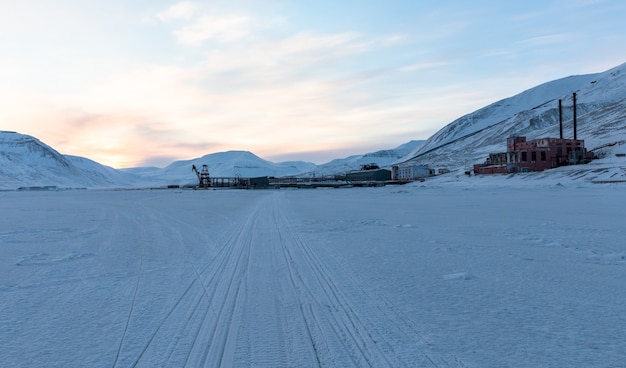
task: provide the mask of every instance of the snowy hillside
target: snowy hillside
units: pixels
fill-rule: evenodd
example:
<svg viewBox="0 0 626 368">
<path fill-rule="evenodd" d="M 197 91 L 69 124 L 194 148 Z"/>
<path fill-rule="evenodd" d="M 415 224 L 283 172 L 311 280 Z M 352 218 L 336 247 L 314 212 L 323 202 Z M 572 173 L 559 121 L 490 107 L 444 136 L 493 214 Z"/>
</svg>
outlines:
<svg viewBox="0 0 626 368">
<path fill-rule="evenodd" d="M 247 151 L 232 151 L 209 154 L 196 159 L 177 161 L 164 168 L 135 168 L 118 171 L 81 157 L 62 155 L 36 138 L 12 132 L 0 132 L 0 189 L 14 189 L 27 186 L 98 187 L 133 186 L 171 184 L 193 184 L 197 181 L 191 170 L 192 165 L 201 166 L 207 164 L 212 177 L 307 176 L 327 176 L 359 169 L 361 165 L 375 163 L 381 166 L 409 162 L 464 171 L 474 164 L 483 162 L 489 153 L 506 151 L 506 137 L 517 135 L 525 136 L 529 139 L 559 136 L 558 99 L 563 101 L 564 138 L 573 137 L 572 119 L 573 113 L 572 93 L 577 92 L 578 139 L 585 139 L 586 148 L 594 151 L 601 159 L 590 165 L 574 168 L 571 174 L 591 180 L 614 179 L 623 175 L 626 159 L 614 157 L 616 153 L 626 153 L 626 63 L 602 73 L 569 77 L 546 83 L 490 105 L 458 119 L 446 126 L 426 141 L 411 141 L 394 149 L 380 151 L 333 160 L 322 165 L 299 161 L 275 163 L 263 159 Z"/>
<path fill-rule="evenodd" d="M 192 164 L 199 168 L 206 164 L 212 177 L 250 177 L 273 176 L 277 177 L 284 176 L 293 176 L 308 171 L 315 166 L 313 163 L 298 161 L 275 163 L 265 160 L 247 151 L 228 151 L 226 152 L 213 153 L 194 159 L 177 161 L 162 169 L 156 168 L 151 169 L 147 168 L 140 168 L 127 170 L 127 171 L 144 177 L 162 181 L 167 184 L 196 184 L 197 180 L 195 175 L 192 171 Z"/>
<path fill-rule="evenodd" d="M 177 161 L 164 168 L 145 167 L 117 170 L 103 165 L 83 157 L 63 155 L 34 137 L 13 132 L 0 132 L 0 189 L 16 189 L 22 187 L 35 187 L 54 186 L 62 188 L 71 187 L 103 188 L 108 187 L 135 187 L 155 185 L 177 184 L 181 185 L 196 184 L 196 178 L 191 169 L 193 164 L 199 168 L 207 164 L 212 177 L 249 177 L 272 176 L 279 177 L 305 175 L 320 176 L 346 172 L 357 169 L 363 164 L 374 163 L 384 166 L 396 161 L 419 146 L 424 141 L 412 141 L 394 149 L 386 150 L 334 160 L 326 164 L 318 166 L 312 163 L 300 161 L 294 161 L 275 163 L 265 160 L 248 151 L 233 151 L 214 153 L 195 159 Z"/>
<path fill-rule="evenodd" d="M 85 158 L 80 157 L 63 155 L 34 137 L 13 132 L 0 131 L 0 189 L 16 189 L 22 187 L 36 187 L 53 186 L 67 188 L 90 187 L 107 187 L 126 186 L 137 183 L 138 177 L 117 171 L 109 167 L 104 166 Z"/>
<path fill-rule="evenodd" d="M 375 163 L 381 166 L 389 165 L 401 158 L 421 145 L 424 141 L 411 141 L 394 149 L 382 150 L 362 155 L 356 155 L 341 159 L 333 160 L 325 164 L 316 166 L 312 163 L 297 161 L 274 163 L 263 159 L 248 151 L 232 151 L 209 154 L 197 159 L 177 161 L 162 169 L 156 168 L 137 168 L 124 170 L 141 176 L 169 184 L 196 184 L 196 177 L 191 170 L 192 164 L 199 168 L 204 164 L 208 165 L 211 177 L 250 177 L 271 176 L 278 177 L 301 176 L 313 176 L 317 177 L 342 173 L 358 169 L 364 164 Z"/>
<path fill-rule="evenodd" d="M 573 138 L 572 120 L 573 114 L 572 93 L 577 92 L 577 114 L 578 138 L 585 140 L 587 149 L 594 150 L 600 147 L 610 145 L 598 152 L 604 157 L 611 156 L 626 139 L 626 63 L 617 67 L 602 73 L 569 77 L 546 83 L 509 98 L 499 101 L 477 111 L 459 118 L 442 129 L 430 138 L 420 147 L 412 152 L 401 160 L 434 165 L 446 165 L 453 169 L 469 168 L 475 163 L 483 162 L 487 155 L 492 152 L 501 152 L 506 150 L 506 138 L 513 135 L 521 135 L 531 139 L 542 137 L 559 137 L 558 99 L 563 102 L 564 138 Z"/>
<path fill-rule="evenodd" d="M 339 174 L 343 174 L 352 170 L 358 170 L 361 166 L 366 164 L 375 163 L 380 166 L 386 166 L 391 164 L 406 156 L 408 153 L 413 152 L 425 142 L 422 140 L 413 140 L 393 149 L 382 150 L 362 155 L 355 155 L 340 159 L 336 159 L 324 164 L 316 166 L 308 172 L 303 174 L 305 176 L 314 176 L 318 177 Z"/>
</svg>

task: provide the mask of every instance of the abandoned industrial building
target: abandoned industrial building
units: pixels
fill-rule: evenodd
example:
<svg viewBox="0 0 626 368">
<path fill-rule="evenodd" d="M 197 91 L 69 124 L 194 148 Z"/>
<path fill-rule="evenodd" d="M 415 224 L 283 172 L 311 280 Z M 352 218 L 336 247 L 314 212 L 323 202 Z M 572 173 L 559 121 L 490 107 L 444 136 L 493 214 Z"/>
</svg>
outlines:
<svg viewBox="0 0 626 368">
<path fill-rule="evenodd" d="M 435 170 L 430 168 L 428 165 L 420 165 L 400 166 L 394 165 L 396 166 L 392 166 L 392 171 L 391 180 L 398 181 L 411 181 L 423 179 L 427 177 L 435 176 Z"/>
<path fill-rule="evenodd" d="M 201 170 L 198 170 L 196 166 L 192 164 L 192 170 L 196 175 L 198 179 L 198 185 L 195 187 L 199 189 L 218 188 L 249 189 L 265 189 L 269 188 L 269 179 L 267 176 L 263 177 L 248 178 L 234 177 L 211 177 L 208 169 L 208 165 L 204 164 Z"/>
<path fill-rule="evenodd" d="M 391 170 L 382 168 L 375 163 L 361 165 L 360 170 L 354 170 L 341 175 L 337 175 L 322 177 L 257 177 L 253 178 L 233 177 L 213 177 L 209 175 L 208 165 L 204 164 L 201 169 L 192 164 L 192 172 L 196 174 L 199 183 L 192 187 L 196 189 L 216 189 L 220 188 L 243 189 L 268 189 L 291 188 L 334 188 L 368 186 L 380 186 L 396 184 L 404 184 L 414 181 L 424 181 L 425 177 L 435 176 L 435 170 L 426 165 L 392 165 Z M 167 187 L 180 188 L 179 184 Z"/>
<path fill-rule="evenodd" d="M 561 166 L 588 163 L 594 156 L 593 152 L 588 152 L 584 145 L 584 140 L 577 139 L 576 114 L 576 93 L 573 94 L 574 108 L 573 122 L 574 132 L 574 139 L 563 139 L 562 110 L 561 100 L 559 100 L 559 112 L 560 138 L 541 138 L 527 141 L 526 137 L 516 136 L 507 138 L 507 152 L 491 153 L 484 163 L 474 165 L 473 170 L 475 174 L 490 174 L 541 171 Z"/>
<path fill-rule="evenodd" d="M 593 153 L 586 151 L 583 140 L 552 138 L 543 138 L 527 141 L 525 137 L 511 137 L 507 139 L 507 152 L 490 154 L 484 164 L 478 164 L 474 165 L 474 174 L 481 174 L 512 173 L 519 172 L 542 171 L 548 169 L 566 165 L 581 164 L 587 162 L 593 157 Z"/>
<path fill-rule="evenodd" d="M 353 171 L 346 174 L 346 180 L 350 182 L 359 181 L 365 181 L 408 182 L 422 179 L 435 175 L 435 171 L 426 165 L 406 165 L 400 166 L 396 165 L 392 166 L 392 170 L 382 169 L 375 164 L 370 164 L 366 165 L 362 165 L 361 170 L 357 171 Z"/>
<path fill-rule="evenodd" d="M 381 169 L 376 163 L 361 165 L 361 170 L 353 171 L 350 172 L 345 175 L 345 180 L 349 182 L 364 182 L 368 181 L 375 182 L 377 181 L 382 182 L 391 180 L 391 171 L 386 169 Z"/>
</svg>

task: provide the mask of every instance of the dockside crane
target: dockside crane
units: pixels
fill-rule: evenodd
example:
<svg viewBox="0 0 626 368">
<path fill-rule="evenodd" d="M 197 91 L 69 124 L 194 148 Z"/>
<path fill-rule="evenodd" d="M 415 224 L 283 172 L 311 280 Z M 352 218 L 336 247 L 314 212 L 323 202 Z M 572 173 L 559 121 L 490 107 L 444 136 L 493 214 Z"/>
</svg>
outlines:
<svg viewBox="0 0 626 368">
<path fill-rule="evenodd" d="M 199 182 L 198 188 L 208 188 L 211 186 L 211 182 L 209 173 L 208 169 L 208 165 L 204 164 L 203 166 L 202 164 L 202 168 L 199 172 L 195 165 L 192 165 L 192 171 L 197 175 Z"/>
</svg>

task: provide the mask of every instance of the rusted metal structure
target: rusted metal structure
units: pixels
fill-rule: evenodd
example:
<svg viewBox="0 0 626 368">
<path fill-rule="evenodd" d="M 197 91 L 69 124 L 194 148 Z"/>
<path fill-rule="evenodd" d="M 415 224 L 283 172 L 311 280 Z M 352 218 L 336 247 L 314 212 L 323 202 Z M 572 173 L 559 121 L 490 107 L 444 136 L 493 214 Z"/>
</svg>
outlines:
<svg viewBox="0 0 626 368">
<path fill-rule="evenodd" d="M 211 182 L 210 175 L 208 169 L 208 165 L 204 164 L 203 166 L 202 164 L 202 168 L 199 172 L 195 165 L 192 165 L 192 171 L 195 173 L 198 178 L 199 182 L 198 187 L 201 188 L 208 188 L 211 186 Z"/>
</svg>

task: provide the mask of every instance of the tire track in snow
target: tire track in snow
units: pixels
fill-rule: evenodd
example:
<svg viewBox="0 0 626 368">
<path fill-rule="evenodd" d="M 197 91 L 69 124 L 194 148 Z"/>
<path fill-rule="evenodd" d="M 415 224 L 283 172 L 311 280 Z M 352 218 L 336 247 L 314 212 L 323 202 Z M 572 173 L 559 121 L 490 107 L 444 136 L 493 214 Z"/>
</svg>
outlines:
<svg viewBox="0 0 626 368">
<path fill-rule="evenodd" d="M 198 268 L 191 259 L 180 232 L 181 226 L 189 229 L 190 225 L 166 214 L 161 213 L 158 220 L 162 228 L 178 236 L 178 244 L 184 253 L 187 262 L 194 272 L 194 277 L 185 285 L 183 293 L 177 298 L 165 316 L 156 327 L 140 351 L 132 366 L 138 366 L 154 340 L 168 322 L 176 315 L 180 313 L 186 313 L 185 321 L 182 326 L 178 328 L 177 335 L 171 345 L 171 349 L 167 355 L 166 362 L 170 361 L 176 353 L 181 353 L 176 350 L 184 335 L 191 333 L 193 339 L 185 354 L 183 367 L 191 360 L 194 348 L 200 339 L 201 329 L 210 312 L 216 313 L 211 302 L 215 296 L 215 290 L 211 290 L 211 285 L 219 275 L 219 270 L 224 269 L 226 260 L 230 258 L 236 248 L 225 246 L 231 243 L 241 230 L 242 224 L 236 224 L 223 233 L 222 239 L 217 242 L 224 244 L 213 258 L 202 267 Z M 180 307 L 186 304 L 185 299 L 191 299 L 189 309 L 185 311 L 179 311 Z M 207 270 L 211 271 L 208 276 L 203 275 Z M 201 284 L 199 290 L 197 284 Z M 191 293 L 192 289 L 196 293 Z M 190 331 L 194 327 L 196 328 Z"/>
<path fill-rule="evenodd" d="M 245 302 L 242 311 L 242 324 L 239 332 L 238 347 L 234 362 L 235 366 L 273 367 L 294 366 L 307 366 L 316 359 L 309 343 L 301 344 L 302 336 L 306 336 L 305 324 L 299 310 L 299 302 L 293 285 L 289 283 L 289 275 L 283 253 L 281 240 L 271 203 L 272 197 L 268 197 L 260 204 L 250 236 L 254 240 L 250 249 L 251 259 L 247 272 Z"/>
<path fill-rule="evenodd" d="M 301 291 L 301 302 L 309 307 L 302 309 L 305 322 L 312 338 L 311 344 L 315 347 L 317 363 L 321 366 L 329 366 L 337 364 L 344 366 L 393 366 L 385 355 L 381 352 L 371 336 L 362 334 L 366 329 L 352 309 L 349 301 L 342 295 L 337 285 L 332 281 L 331 276 L 311 249 L 298 235 L 281 206 L 275 202 L 273 208 L 275 212 L 275 223 L 283 225 L 279 227 L 282 240 L 283 250 L 290 266 L 291 279 L 295 287 Z"/>
<path fill-rule="evenodd" d="M 383 337 L 361 320 L 354 307 L 360 300 L 352 301 L 343 294 L 339 286 L 333 280 L 339 269 L 328 270 L 305 242 L 301 240 L 282 208 L 281 194 L 275 193 L 258 206 L 254 220 L 258 225 L 245 228 L 252 233 L 245 238 L 259 238 L 251 249 L 253 260 L 248 280 L 249 286 L 245 295 L 244 320 L 251 326 L 242 326 L 239 352 L 235 362 L 237 366 L 335 366 L 402 366 L 400 362 L 390 354 L 382 350 Z M 264 318 L 277 325 L 260 332 Z M 284 330 L 290 336 L 288 349 L 282 335 Z M 276 299 L 282 304 L 279 308 L 271 308 Z M 412 360 L 404 365 L 414 365 Z"/>
<path fill-rule="evenodd" d="M 456 358 L 447 354 L 440 354 L 430 349 L 429 343 L 407 317 L 403 315 L 386 299 L 365 290 L 362 285 L 328 257 L 322 261 L 308 244 L 302 239 L 290 220 L 285 210 L 285 206 L 275 205 L 278 216 L 276 222 L 282 224 L 281 229 L 293 243 L 291 247 L 285 247 L 285 254 L 290 256 L 293 264 L 295 259 L 303 262 L 295 271 L 301 273 L 302 283 L 310 298 L 317 303 L 329 303 L 325 308 L 313 308 L 309 309 L 315 323 L 311 328 L 319 327 L 321 318 L 326 318 L 333 330 L 331 334 L 320 328 L 320 333 L 325 340 L 324 345 L 333 347 L 332 342 L 338 337 L 346 350 L 350 352 L 354 365 L 359 366 L 392 366 L 464 367 L 463 363 Z M 341 351 L 333 354 L 335 361 L 337 355 L 341 356 Z M 332 360 L 326 365 L 335 365 Z M 294 254 L 301 251 L 300 256 Z M 310 283 L 314 279 L 318 283 Z"/>
<path fill-rule="evenodd" d="M 264 200 L 251 207 L 246 217 L 225 232 L 217 253 L 210 261 L 200 268 L 190 258 L 180 229 L 194 227 L 169 216 L 144 207 L 141 211 L 148 216 L 153 228 L 158 227 L 163 234 L 176 239 L 187 263 L 195 275 L 185 286 L 182 293 L 176 299 L 163 318 L 156 326 L 138 353 L 132 367 L 150 364 L 149 360 L 155 358 L 149 352 L 154 340 L 165 333 L 172 333 L 169 351 L 164 354 L 167 364 L 187 366 L 233 366 L 236 355 L 241 356 L 241 351 L 254 350 L 253 357 L 248 364 L 258 363 L 262 366 L 288 366 L 287 336 L 285 337 L 285 318 L 281 318 L 281 302 L 278 298 L 261 299 L 253 297 L 249 283 L 257 286 L 256 281 L 272 275 L 265 274 L 251 263 L 253 256 L 255 266 L 266 261 L 260 253 L 252 251 L 274 243 L 258 237 L 266 228 L 270 228 L 269 238 L 275 240 L 278 236 L 276 223 L 266 223 L 268 204 Z M 254 334 L 242 346 L 238 337 L 243 320 L 249 324 L 241 331 L 249 331 L 251 322 L 255 325 L 260 321 L 249 315 L 255 310 L 254 301 L 273 305 L 272 311 L 264 316 L 272 316 L 271 321 L 265 321 L 265 328 L 273 327 L 278 333 L 270 338 L 259 339 L 258 334 Z M 270 249 L 274 272 L 284 268 L 284 261 L 280 262 L 282 248 Z M 172 326 L 181 314 L 187 316 L 182 324 L 173 331 Z M 305 326 L 301 316 L 299 326 Z M 272 293 L 271 286 L 265 292 Z M 179 359 L 185 349 L 183 360 Z M 298 329 L 294 335 L 301 335 Z"/>
<path fill-rule="evenodd" d="M 151 337 L 146 349 L 159 330 L 178 307 L 186 296 L 188 291 L 198 282 L 201 287 L 201 294 L 197 293 L 190 297 L 194 298 L 191 304 L 191 309 L 182 327 L 175 338 L 167 357 L 166 363 L 171 360 L 182 339 L 182 335 L 191 328 L 191 324 L 197 316 L 201 315 L 203 321 L 210 312 L 216 315 L 216 312 L 210 304 L 206 306 L 203 314 L 199 312 L 199 307 L 204 303 L 213 299 L 214 294 L 204 280 L 202 274 L 216 262 L 229 258 L 220 256 L 225 251 L 233 250 L 231 248 L 223 246 L 214 258 L 200 269 L 193 260 L 191 253 L 188 249 L 181 227 L 198 234 L 205 234 L 197 228 L 189 224 L 174 217 L 164 214 L 163 217 L 167 219 L 167 223 L 171 224 L 175 223 L 175 226 L 169 225 L 175 236 L 177 244 L 183 252 L 186 262 L 192 269 L 195 276 L 185 289 L 185 293 L 179 297 L 176 303 Z M 228 244 L 239 231 L 239 226 L 226 232 L 228 240 L 222 243 Z M 199 328 L 197 328 L 194 333 L 192 348 L 195 343 L 200 332 Z M 217 276 L 217 272 L 213 272 L 210 277 L 209 282 Z M 186 355 L 185 362 L 190 359 L 190 350 Z M 203 325 L 199 322 L 198 327 Z"/>
<path fill-rule="evenodd" d="M 140 240 L 139 259 L 138 266 L 136 271 L 137 275 L 133 293 L 128 314 L 122 335 L 119 344 L 112 366 L 114 368 L 116 367 L 122 350 L 124 345 L 134 311 L 137 300 L 137 296 L 139 289 L 142 274 L 143 270 L 143 264 L 144 242 Z M 143 228 L 141 226 L 136 226 L 139 228 Z M 137 225 L 140 223 L 136 222 Z M 133 221 L 136 221 L 134 218 Z M 144 233 L 142 230 L 142 234 Z"/>
<path fill-rule="evenodd" d="M 200 269 L 193 265 L 188 256 L 185 256 L 191 268 L 196 268 L 195 276 L 186 286 L 184 292 L 180 295 L 150 336 L 132 366 L 138 366 L 140 362 L 150 357 L 147 353 L 154 339 L 166 331 L 165 325 L 174 324 L 181 313 L 188 315 L 183 324 L 177 328 L 171 349 L 167 354 L 167 362 L 173 361 L 174 355 L 180 356 L 186 349 L 183 359 L 172 365 L 183 366 L 230 366 L 227 362 L 232 353 L 232 332 L 221 325 L 224 320 L 230 325 L 236 323 L 233 302 L 236 304 L 238 291 L 242 278 L 236 275 L 241 274 L 241 265 L 247 262 L 245 236 L 251 236 L 255 231 L 245 229 L 253 225 L 254 206 L 244 221 L 235 224 L 223 234 L 218 253 Z M 160 213 L 160 219 L 155 219 L 167 233 L 177 233 L 179 245 L 185 253 L 179 227 L 190 226 Z M 191 336 L 188 346 L 178 345 L 186 336 Z M 187 310 L 178 310 L 185 305 Z"/>
<path fill-rule="evenodd" d="M 249 250 L 251 239 L 240 235 L 250 235 L 249 231 L 245 227 L 237 238 L 225 245 L 238 251 L 223 262 L 223 266 L 218 272 L 220 277 L 212 280 L 211 286 L 216 289 L 210 303 L 219 302 L 217 313 L 214 320 L 209 321 L 208 347 L 204 350 L 200 366 L 231 366 L 233 343 L 237 329 L 239 301 L 246 267 L 249 260 Z"/>
<path fill-rule="evenodd" d="M 283 193 L 270 192 L 252 205 L 246 215 L 223 232 L 215 255 L 203 264 L 197 263 L 189 251 L 199 244 L 187 244 L 204 240 L 192 237 L 186 238 L 182 231 L 200 227 L 198 222 L 186 223 L 164 214 L 152 213 L 150 221 L 157 223 L 161 230 L 183 253 L 181 258 L 189 266 L 191 275 L 160 321 L 148 335 L 132 366 L 150 366 L 154 365 L 200 367 L 266 367 L 289 366 L 323 367 L 332 366 L 355 367 L 367 366 L 382 367 L 420 366 L 427 367 L 451 367 L 464 366 L 457 360 L 434 352 L 417 328 L 388 301 L 368 291 L 333 259 L 331 254 L 304 241 L 292 223 L 285 208 Z"/>
</svg>

